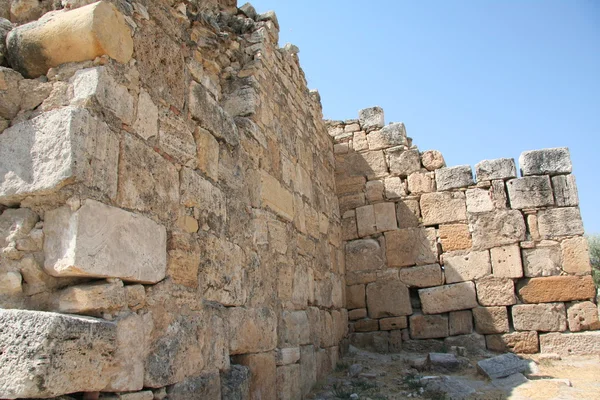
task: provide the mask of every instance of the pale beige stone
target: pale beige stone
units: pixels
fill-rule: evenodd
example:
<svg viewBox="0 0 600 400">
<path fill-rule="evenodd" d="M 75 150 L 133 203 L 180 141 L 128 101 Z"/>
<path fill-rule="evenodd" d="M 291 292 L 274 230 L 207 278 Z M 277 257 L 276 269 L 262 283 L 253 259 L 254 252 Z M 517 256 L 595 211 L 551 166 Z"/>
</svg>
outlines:
<svg viewBox="0 0 600 400">
<path fill-rule="evenodd" d="M 346 308 L 350 310 L 360 308 L 366 308 L 366 298 L 365 285 L 353 285 L 346 287 Z"/>
<path fill-rule="evenodd" d="M 232 307 L 227 309 L 227 315 L 229 322 L 229 352 L 231 355 L 248 353 L 256 353 L 273 350 L 277 345 L 277 317 L 272 309 L 265 308 L 248 309 L 240 307 Z"/>
<path fill-rule="evenodd" d="M 8 56 L 12 66 L 28 77 L 36 77 L 46 74 L 49 68 L 70 62 L 76 62 L 94 59 L 105 54 L 122 63 L 129 62 L 133 52 L 133 42 L 130 31 L 123 16 L 113 4 L 106 2 L 98 2 L 70 11 L 66 11 L 48 14 L 39 20 L 26 25 L 22 25 L 19 29 L 11 31 L 7 38 Z"/>
<path fill-rule="evenodd" d="M 385 202 L 387 203 L 378 203 L 373 205 L 373 209 L 375 216 L 375 221 L 376 229 L 377 233 L 389 231 L 397 229 L 396 212 L 396 207 L 394 203 Z"/>
<path fill-rule="evenodd" d="M 197 151 L 192 129 L 186 121 L 172 113 L 162 114 L 159 123 L 158 146 L 165 154 L 169 156 L 177 163 L 191 167 L 195 167 L 197 163 L 196 155 Z"/>
<path fill-rule="evenodd" d="M 383 318 L 379 320 L 379 329 L 384 331 L 404 329 L 408 327 L 408 321 L 406 315 L 401 317 Z"/>
<path fill-rule="evenodd" d="M 448 336 L 448 317 L 444 315 L 426 315 L 416 314 L 409 317 L 410 335 L 411 339 L 424 339 L 443 338 Z"/>
<path fill-rule="evenodd" d="M 473 333 L 473 318 L 471 310 L 465 310 L 461 311 L 455 311 L 449 313 L 449 336 L 460 335 L 467 335 Z"/>
<path fill-rule="evenodd" d="M 458 166 L 448 167 L 438 169 L 435 171 L 436 187 L 438 191 L 443 191 L 465 187 L 467 187 L 474 184 L 472 170 L 469 165 L 462 165 Z"/>
<path fill-rule="evenodd" d="M 387 154 L 391 174 L 403 177 L 406 177 L 414 172 L 418 171 L 421 169 L 419 150 L 406 150 L 400 147 L 400 148 L 389 149 Z"/>
<path fill-rule="evenodd" d="M 181 172 L 181 204 L 187 207 L 195 207 L 199 213 L 198 217 L 200 228 L 205 231 L 212 230 L 218 231 L 227 220 L 226 198 L 223 192 L 216 186 L 189 168 L 183 168 Z M 265 191 L 263 190 L 263 196 Z"/>
<path fill-rule="evenodd" d="M 426 193 L 421 196 L 420 205 L 424 225 L 434 225 L 464 221 L 467 219 L 465 194 L 460 192 L 440 192 L 436 193 Z"/>
<path fill-rule="evenodd" d="M 194 138 L 196 142 L 197 166 L 204 174 L 215 181 L 219 180 L 218 179 L 219 149 L 219 145 L 216 139 L 206 130 L 196 126 L 194 133 Z"/>
<path fill-rule="evenodd" d="M 500 180 L 493 180 L 490 190 L 492 200 L 495 209 L 508 209 L 508 200 L 504 181 Z"/>
<path fill-rule="evenodd" d="M 499 352 L 510 352 L 524 354 L 534 354 L 539 352 L 539 341 L 537 332 L 533 331 L 528 332 L 515 332 L 502 334 L 486 335 L 486 345 L 489 350 Z"/>
<path fill-rule="evenodd" d="M 600 332 L 580 332 L 576 333 L 553 333 L 543 334 L 539 336 L 540 344 L 540 353 L 552 353 L 562 355 L 585 355 L 600 354 Z"/>
<path fill-rule="evenodd" d="M 574 332 L 588 330 L 600 330 L 600 323 L 597 305 L 590 301 L 584 301 L 586 302 L 572 303 L 567 305 L 567 315 L 570 332 Z"/>
<path fill-rule="evenodd" d="M 471 309 L 477 307 L 476 292 L 474 283 L 470 281 L 419 290 L 419 297 L 421 301 L 423 313 L 428 314 L 437 314 L 452 311 Z"/>
<path fill-rule="evenodd" d="M 366 137 L 366 133 L 364 131 L 360 131 L 358 132 L 354 132 L 353 137 L 353 147 L 355 151 L 363 151 L 368 150 L 368 142 Z"/>
<path fill-rule="evenodd" d="M 494 210 L 494 204 L 491 195 L 490 191 L 483 189 L 477 188 L 472 189 L 468 189 L 466 192 L 466 202 L 467 212 L 472 213 L 476 213 L 489 212 Z"/>
<path fill-rule="evenodd" d="M 375 202 L 382 201 L 383 199 L 384 187 L 384 183 L 380 180 L 374 180 L 366 182 L 366 195 L 367 201 L 371 202 Z"/>
<path fill-rule="evenodd" d="M 367 300 L 367 305 L 368 313 L 370 318 L 378 318 L 398 316 L 403 316 L 412 314 L 412 310 L 408 287 L 396 277 L 390 276 L 385 276 L 383 280 L 379 280 L 373 283 L 369 283 L 366 290 Z"/>
<path fill-rule="evenodd" d="M 67 288 L 58 293 L 56 312 L 90 315 L 95 316 L 101 316 L 103 312 L 112 312 L 117 311 L 124 307 L 126 303 L 125 292 L 121 280 L 113 283 L 98 283 L 78 285 Z"/>
<path fill-rule="evenodd" d="M 362 309 L 357 309 L 349 310 L 348 313 L 348 319 L 352 321 L 362 319 L 367 317 L 367 309 L 365 308 L 360 308 Z"/>
<path fill-rule="evenodd" d="M 409 175 L 407 180 L 408 184 L 408 191 L 412 194 L 418 194 L 434 192 L 435 190 L 435 178 L 434 173 L 430 172 L 422 172 L 418 171 Z"/>
<path fill-rule="evenodd" d="M 293 347 L 301 345 L 307 345 L 310 341 L 310 331 L 306 327 L 308 324 L 308 318 L 306 313 L 304 310 L 292 311 L 286 311 L 281 312 L 277 329 L 278 337 L 278 347 L 282 348 L 287 347 Z"/>
<path fill-rule="evenodd" d="M 109 391 L 130 391 L 141 390 L 144 385 L 144 363 L 148 350 L 149 343 L 148 342 L 151 327 L 144 323 L 144 318 L 135 313 L 127 313 L 117 319 L 117 350 L 114 356 L 117 373 L 112 377 L 110 382 L 104 390 Z"/>
<path fill-rule="evenodd" d="M 343 171 L 344 174 L 349 177 L 356 176 L 365 176 L 370 180 L 371 180 L 387 176 L 388 170 L 384 155 L 382 150 L 376 150 L 378 151 L 356 152 L 350 152 L 346 154 L 336 156 L 336 167 L 337 171 Z"/>
<path fill-rule="evenodd" d="M 23 290 L 22 285 L 23 277 L 19 272 L 15 271 L 10 271 L 5 273 L 0 274 L 0 295 L 6 295 L 10 296 L 20 294 Z"/>
<path fill-rule="evenodd" d="M 479 182 L 484 181 L 497 180 L 516 177 L 517 175 L 515 161 L 511 158 L 499 158 L 501 159 L 483 160 L 475 165 L 477 181 Z"/>
<path fill-rule="evenodd" d="M 519 210 L 497 210 L 493 212 L 469 215 L 469 225 L 472 233 L 473 247 L 476 250 L 486 249 L 516 243 L 525 239 L 526 228 L 523 216 Z"/>
<path fill-rule="evenodd" d="M 356 193 L 357 192 L 362 192 L 365 187 L 366 179 L 364 176 L 348 176 L 350 177 L 345 177 L 336 179 L 336 193 L 339 195 Z M 369 181 L 370 185 L 375 186 L 382 181 L 373 180 L 375 181 Z"/>
<path fill-rule="evenodd" d="M 530 214 L 526 216 L 526 221 L 529 234 L 532 240 L 537 241 L 542 240 L 541 236 L 539 232 L 537 215 L 535 214 Z"/>
<path fill-rule="evenodd" d="M 557 276 L 529 279 L 518 289 L 518 293 L 523 302 L 528 303 L 544 303 L 562 301 L 589 300 L 595 297 L 596 290 L 591 276 Z"/>
<path fill-rule="evenodd" d="M 277 367 L 277 400 L 296 399 L 301 399 L 300 374 L 301 374 L 300 365 L 296 364 L 284 365 Z"/>
<path fill-rule="evenodd" d="M 423 165 L 427 170 L 432 171 L 446 166 L 445 161 L 441 153 L 437 150 L 429 150 L 421 153 L 421 161 Z"/>
<path fill-rule="evenodd" d="M 509 326 L 508 313 L 506 307 L 477 307 L 472 310 L 475 323 L 475 328 L 478 333 L 483 334 L 491 334 L 509 332 Z"/>
<path fill-rule="evenodd" d="M 494 277 L 503 278 L 519 278 L 523 276 L 523 272 L 521 258 L 521 251 L 519 245 L 508 245 L 510 246 L 495 247 L 490 250 L 492 268 Z"/>
<path fill-rule="evenodd" d="M 532 208 L 550 206 L 554 205 L 554 198 L 549 176 L 527 176 L 522 178 L 512 179 L 506 182 L 511 208 L 516 209 Z"/>
<path fill-rule="evenodd" d="M 379 242 L 373 239 L 362 239 L 360 240 L 351 241 L 346 244 L 346 270 L 351 272 L 367 270 L 369 271 L 381 269 L 383 267 L 384 261 L 381 247 Z"/>
<path fill-rule="evenodd" d="M 514 288 L 514 283 L 511 279 L 490 277 L 485 277 L 476 281 L 477 298 L 480 305 L 485 306 L 508 306 L 516 303 L 516 298 Z"/>
<path fill-rule="evenodd" d="M 452 283 L 470 280 L 474 280 L 485 276 L 491 274 L 491 266 L 489 252 L 487 251 L 472 251 L 470 252 L 460 251 L 444 253 L 443 257 L 446 283 Z"/>
<path fill-rule="evenodd" d="M 147 283 L 155 283 L 164 278 L 166 270 L 166 232 L 164 227 L 143 216 L 135 214 L 88 199 L 84 201 L 81 207 L 76 211 L 63 207 L 45 213 L 44 232 L 45 237 L 44 246 L 45 261 L 44 268 L 52 276 L 77 276 L 117 278 L 127 281 Z"/>
<path fill-rule="evenodd" d="M 444 282 L 441 268 L 439 264 L 431 264 L 427 265 L 399 269 L 398 273 L 400 280 L 409 287 L 415 287 L 422 288 L 442 285 Z"/>
<path fill-rule="evenodd" d="M 448 224 L 448 225 L 439 225 L 438 235 L 440 239 L 444 252 L 469 249 L 472 244 L 470 231 L 467 224 Z"/>
<path fill-rule="evenodd" d="M 558 244 L 550 246 L 538 247 L 531 249 L 522 249 L 523 270 L 526 277 L 534 277 L 560 275 L 561 271 L 561 256 Z"/>
<path fill-rule="evenodd" d="M 158 107 L 155 105 L 147 91 L 141 89 L 138 99 L 137 110 L 137 116 L 133 126 L 133 128 L 137 134 L 146 140 L 158 134 Z"/>
<path fill-rule="evenodd" d="M 565 331 L 567 328 L 567 322 L 564 303 L 548 303 L 544 304 L 520 304 L 512 307 L 512 317 L 515 330 L 524 331 Z"/>
<path fill-rule="evenodd" d="M 544 210 L 538 212 L 538 224 L 540 235 L 546 239 L 550 239 L 564 236 L 581 235 L 584 233 L 583 224 L 581 218 L 580 212 L 578 207 L 561 207 Z"/>
<path fill-rule="evenodd" d="M 375 234 L 377 230 L 374 207 L 373 205 L 368 205 L 361 207 L 356 208 L 356 217 L 358 236 L 363 237 Z"/>
<path fill-rule="evenodd" d="M 261 199 L 263 206 L 269 208 L 282 217 L 289 221 L 292 221 L 294 216 L 294 202 L 292 193 L 283 187 L 275 178 L 264 171 L 261 171 Z"/>
<path fill-rule="evenodd" d="M 563 271 L 570 274 L 581 275 L 587 274 L 591 271 L 591 267 L 589 251 L 587 239 L 584 237 L 573 237 L 575 238 L 566 239 L 561 242 L 562 263 Z"/>
<path fill-rule="evenodd" d="M 390 267 L 402 267 L 414 265 L 424 265 L 434 263 L 438 261 L 438 254 L 436 240 L 435 229 L 431 228 L 407 228 L 403 229 L 390 231 L 385 232 L 386 247 L 387 265 Z"/>
<path fill-rule="evenodd" d="M 552 185 L 557 206 L 562 207 L 579 206 L 579 201 L 577 187 L 574 175 L 568 174 L 570 175 L 560 175 L 552 177 Z"/>
</svg>

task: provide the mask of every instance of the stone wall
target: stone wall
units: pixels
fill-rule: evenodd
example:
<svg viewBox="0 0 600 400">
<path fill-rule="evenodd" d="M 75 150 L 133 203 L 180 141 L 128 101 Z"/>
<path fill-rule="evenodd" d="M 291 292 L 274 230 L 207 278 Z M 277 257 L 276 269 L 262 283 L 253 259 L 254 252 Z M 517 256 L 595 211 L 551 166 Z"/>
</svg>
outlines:
<svg viewBox="0 0 600 400">
<path fill-rule="evenodd" d="M 278 47 L 278 22 L 274 13 L 257 14 L 249 4 L 237 9 L 235 0 L 114 2 L 62 1 L 63 9 L 46 13 L 62 2 L 1 2 L 4 32 L 0 76 L 0 236 L 0 398 L 48 397 L 77 392 L 121 393 L 111 398 L 294 399 L 304 395 L 337 364 L 340 342 L 347 332 L 347 313 L 344 308 L 344 259 L 334 175 L 333 143 L 324 125 L 318 93 L 309 91 L 294 46 Z"/>
<path fill-rule="evenodd" d="M 493 351 L 580 353 L 598 353 L 600 340 L 600 327 L 587 245 L 578 206 L 578 197 L 568 149 L 561 148 L 527 151 L 520 155 L 520 178 L 513 159 L 483 160 L 475 166 L 476 182 L 469 165 L 446 167 L 442 154 L 434 150 L 420 152 L 407 135 L 403 123 L 384 124 L 383 109 L 375 107 L 359 111 L 359 120 L 328 121 L 329 134 L 335 139 L 336 175 L 346 259 L 346 306 L 349 311 L 351 343 L 383 352 L 401 349 L 438 351 L 457 345 L 476 351 L 485 347 Z"/>
</svg>

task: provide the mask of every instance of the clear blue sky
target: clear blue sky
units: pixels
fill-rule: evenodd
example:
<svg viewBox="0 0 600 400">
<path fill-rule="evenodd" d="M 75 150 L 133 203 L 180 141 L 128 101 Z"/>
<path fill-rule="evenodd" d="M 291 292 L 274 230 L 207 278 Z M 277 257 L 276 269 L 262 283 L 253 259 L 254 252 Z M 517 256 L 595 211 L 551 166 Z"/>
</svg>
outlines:
<svg viewBox="0 0 600 400">
<path fill-rule="evenodd" d="M 383 0 L 373 2 L 313 0 L 294 1 L 254 0 L 253 4 L 259 13 L 275 9 L 281 26 L 280 45 L 290 42 L 300 47 L 299 57 L 310 88 L 320 90 L 325 119 L 355 119 L 359 109 L 375 105 L 385 108 L 386 122 L 404 122 L 408 133 L 420 150 L 437 149 L 442 152 L 448 165 L 475 164 L 484 159 L 518 156 L 524 150 L 566 146 L 570 148 L 586 233 L 600 234 L 600 215 L 597 211 L 600 195 L 600 1 L 590 0 L 415 1 Z"/>
</svg>

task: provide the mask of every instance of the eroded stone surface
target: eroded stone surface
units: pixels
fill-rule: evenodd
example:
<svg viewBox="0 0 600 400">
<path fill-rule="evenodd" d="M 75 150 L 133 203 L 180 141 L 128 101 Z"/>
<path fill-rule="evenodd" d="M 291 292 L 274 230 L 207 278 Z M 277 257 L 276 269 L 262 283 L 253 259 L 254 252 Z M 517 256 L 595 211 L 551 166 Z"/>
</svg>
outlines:
<svg viewBox="0 0 600 400">
<path fill-rule="evenodd" d="M 523 283 L 518 289 L 518 293 L 524 303 L 543 303 L 561 301 L 588 300 L 595 296 L 595 287 L 591 276 L 556 276 L 540 278 L 533 278 Z"/>
<path fill-rule="evenodd" d="M 460 283 L 419 290 L 419 295 L 422 305 L 423 313 L 428 314 L 436 314 L 451 311 L 470 309 L 477 307 L 476 293 L 474 283 L 469 281 Z"/>
<path fill-rule="evenodd" d="M 523 176 L 548 174 L 551 175 L 570 173 L 572 169 L 569 150 L 565 147 L 561 148 L 553 148 L 528 151 L 522 153 L 519 158 L 519 163 Z"/>
<path fill-rule="evenodd" d="M 483 160 L 475 165 L 476 177 L 478 182 L 489 180 L 504 179 L 513 178 L 517 176 L 515 161 L 511 158 L 499 158 L 501 159 L 487 160 Z"/>
<path fill-rule="evenodd" d="M 527 331 L 564 331 L 567 327 L 567 322 L 564 303 L 547 303 L 545 304 L 520 304 L 512 307 L 513 324 L 516 330 Z"/>
</svg>

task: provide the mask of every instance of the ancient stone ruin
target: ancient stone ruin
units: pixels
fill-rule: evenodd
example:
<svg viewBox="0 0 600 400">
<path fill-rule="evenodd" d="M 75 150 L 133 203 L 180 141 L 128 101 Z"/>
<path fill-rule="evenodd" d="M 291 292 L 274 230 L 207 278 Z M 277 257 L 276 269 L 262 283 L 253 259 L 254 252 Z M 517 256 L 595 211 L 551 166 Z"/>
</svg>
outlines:
<svg viewBox="0 0 600 400">
<path fill-rule="evenodd" d="M 0 9 L 0 269 L 0 398 L 47 398 L 83 392 L 103 398 L 138 399 L 300 399 L 331 371 L 349 344 L 382 352 L 460 345 L 523 353 L 600 354 L 600 326 L 589 260 L 568 148 L 527 151 L 519 159 L 521 178 L 513 159 L 485 160 L 475 166 L 476 182 L 470 166 L 447 167 L 439 151 L 418 151 L 401 122 L 385 125 L 383 111 L 377 107 L 360 110 L 358 120 L 324 121 L 318 92 L 309 91 L 293 45 L 278 47 L 278 20 L 273 12 L 259 14 L 248 4 L 238 8 L 235 0 L 187 1 L 1 1 Z"/>
</svg>

